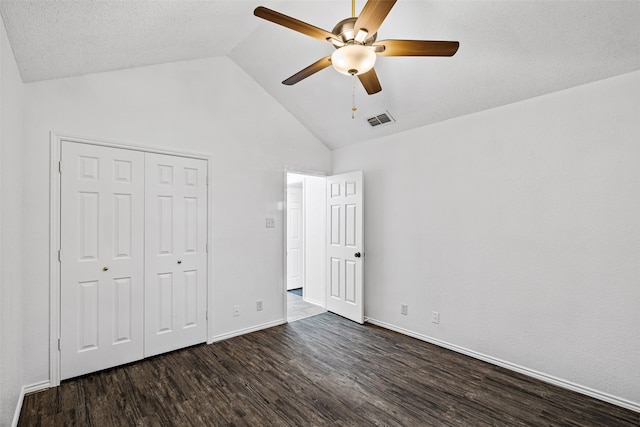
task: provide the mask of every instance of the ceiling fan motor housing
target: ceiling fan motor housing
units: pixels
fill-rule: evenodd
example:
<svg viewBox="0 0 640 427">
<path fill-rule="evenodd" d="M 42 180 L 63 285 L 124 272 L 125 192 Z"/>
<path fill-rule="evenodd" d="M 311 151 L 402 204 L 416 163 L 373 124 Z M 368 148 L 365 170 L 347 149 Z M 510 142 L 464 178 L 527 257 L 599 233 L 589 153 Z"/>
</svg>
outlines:
<svg viewBox="0 0 640 427">
<path fill-rule="evenodd" d="M 332 31 L 336 36 L 346 44 L 354 44 L 356 35 L 354 30 L 354 26 L 357 19 L 356 17 L 351 17 L 345 19 L 341 21 L 336 25 Z M 365 40 L 363 44 L 366 45 L 370 45 L 374 43 L 377 37 L 377 33 L 372 34 Z"/>
</svg>

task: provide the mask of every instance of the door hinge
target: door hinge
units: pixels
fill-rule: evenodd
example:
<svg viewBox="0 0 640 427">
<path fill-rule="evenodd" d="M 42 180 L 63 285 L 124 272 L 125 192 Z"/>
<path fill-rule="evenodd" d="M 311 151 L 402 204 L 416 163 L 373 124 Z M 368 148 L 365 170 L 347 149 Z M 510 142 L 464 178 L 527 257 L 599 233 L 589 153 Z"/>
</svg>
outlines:
<svg viewBox="0 0 640 427">
<path fill-rule="evenodd" d="M 207 320 L 209 320 L 208 311 L 207 309 L 205 312 L 206 321 Z"/>
<path fill-rule="evenodd" d="M 207 174 L 206 179 L 206 185 L 209 186 L 209 177 Z"/>
<path fill-rule="evenodd" d="M 205 251 L 208 253 L 209 252 L 208 243 L 207 241 L 205 244 Z"/>
<path fill-rule="evenodd" d="M 58 250 L 58 259 L 60 263 L 61 261 L 61 250 Z"/>
<path fill-rule="evenodd" d="M 61 340 L 60 338 L 56 341 L 58 341 L 58 351 L 61 351 Z"/>
<path fill-rule="evenodd" d="M 62 161 L 60 161 L 58 162 L 59 168 L 59 173 L 63 172 L 62 171 Z"/>
</svg>

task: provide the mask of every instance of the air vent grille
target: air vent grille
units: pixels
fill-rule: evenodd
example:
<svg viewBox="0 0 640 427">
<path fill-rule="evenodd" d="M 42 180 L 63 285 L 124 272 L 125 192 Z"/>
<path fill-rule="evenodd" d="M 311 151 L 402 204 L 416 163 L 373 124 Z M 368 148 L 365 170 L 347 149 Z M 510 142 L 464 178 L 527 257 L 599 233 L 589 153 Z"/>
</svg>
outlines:
<svg viewBox="0 0 640 427">
<path fill-rule="evenodd" d="M 366 119 L 372 128 L 373 127 L 377 127 L 390 124 L 394 122 L 395 121 L 388 112 L 383 113 Z"/>
</svg>

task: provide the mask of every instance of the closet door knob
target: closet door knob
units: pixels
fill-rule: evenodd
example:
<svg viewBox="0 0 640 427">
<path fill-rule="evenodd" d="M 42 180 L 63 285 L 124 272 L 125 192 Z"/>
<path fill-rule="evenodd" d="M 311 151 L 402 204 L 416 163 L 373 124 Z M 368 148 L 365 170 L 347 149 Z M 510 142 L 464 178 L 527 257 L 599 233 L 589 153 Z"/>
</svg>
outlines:
<svg viewBox="0 0 640 427">
<path fill-rule="evenodd" d="M 359 252 L 358 252 L 354 254 L 354 257 L 359 258 L 361 257 L 361 253 Z"/>
<path fill-rule="evenodd" d="M 108 271 L 109 267 L 108 266 L 104 266 L 103 269 L 103 271 Z"/>
<path fill-rule="evenodd" d="M 182 260 L 178 260 L 177 263 L 180 264 L 182 263 Z"/>
</svg>

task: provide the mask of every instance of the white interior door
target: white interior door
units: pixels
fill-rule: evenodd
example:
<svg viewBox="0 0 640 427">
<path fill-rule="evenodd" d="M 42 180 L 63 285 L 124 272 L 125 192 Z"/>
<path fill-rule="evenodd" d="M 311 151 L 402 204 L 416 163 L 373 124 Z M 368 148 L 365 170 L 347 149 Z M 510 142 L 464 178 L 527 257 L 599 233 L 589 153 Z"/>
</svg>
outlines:
<svg viewBox="0 0 640 427">
<path fill-rule="evenodd" d="M 166 155 L 147 153 L 145 157 L 146 166 L 145 255 L 145 357 L 181 348 L 206 341 L 207 331 L 206 319 L 207 247 L 207 164 L 205 160 Z"/>
<path fill-rule="evenodd" d="M 61 241 L 60 336 L 61 378 L 65 379 L 141 359 L 143 355 L 143 288 L 144 154 L 136 151 L 69 142 L 61 142 Z"/>
<path fill-rule="evenodd" d="M 364 323 L 363 263 L 364 262 L 363 229 L 363 171 L 354 172 L 327 177 L 327 264 L 326 309 L 358 323 Z"/>
<path fill-rule="evenodd" d="M 287 186 L 287 285 L 287 290 L 295 289 L 303 287 L 304 283 L 304 212 L 303 193 L 302 182 L 293 184 Z"/>
</svg>

